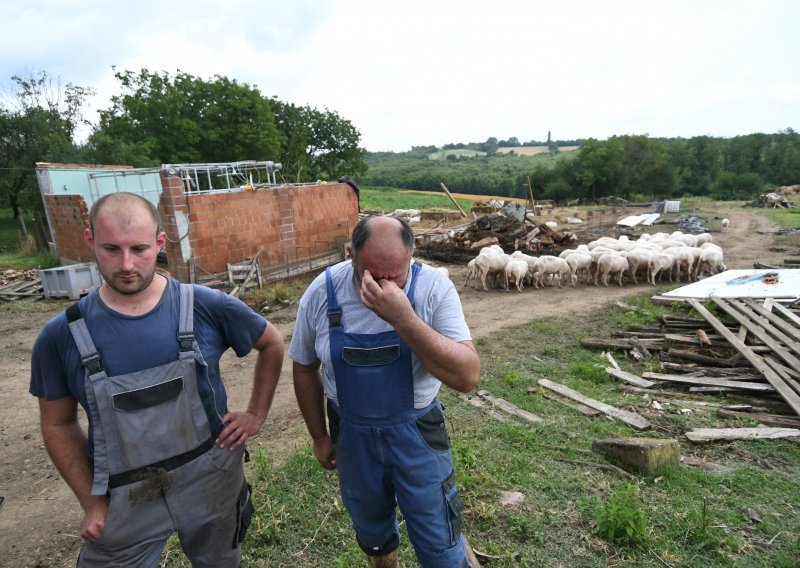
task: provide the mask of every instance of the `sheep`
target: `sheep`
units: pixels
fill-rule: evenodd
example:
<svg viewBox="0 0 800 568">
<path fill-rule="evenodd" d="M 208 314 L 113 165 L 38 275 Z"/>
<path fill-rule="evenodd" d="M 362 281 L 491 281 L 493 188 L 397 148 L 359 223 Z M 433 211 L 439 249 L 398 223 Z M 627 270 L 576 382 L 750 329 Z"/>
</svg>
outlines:
<svg viewBox="0 0 800 568">
<path fill-rule="evenodd" d="M 507 263 L 505 270 L 505 287 L 506 291 L 509 291 L 509 282 L 513 282 L 519 292 L 521 292 L 523 288 L 523 282 L 528 274 L 528 264 L 524 260 L 512 259 Z"/>
<path fill-rule="evenodd" d="M 467 274 L 464 283 L 464 287 L 466 287 L 468 282 L 472 279 L 476 279 L 477 275 L 476 258 L 474 258 L 468 262 L 467 267 Z M 477 288 L 477 281 L 476 283 L 476 290 Z"/>
<path fill-rule="evenodd" d="M 565 277 L 571 274 L 571 269 L 565 260 L 551 255 L 544 255 L 539 257 L 536 263 L 536 269 L 534 273 L 534 287 L 538 289 L 540 283 L 544 287 L 543 276 L 551 276 L 558 275 L 559 279 L 559 287 L 561 287 Z"/>
<path fill-rule="evenodd" d="M 674 247 L 667 250 L 674 257 L 675 261 L 673 265 L 673 269 L 677 282 L 681 282 L 681 271 L 685 268 L 686 281 L 691 281 L 693 262 L 694 264 L 694 256 L 690 247 Z"/>
<path fill-rule="evenodd" d="M 727 218 L 723 218 L 721 222 L 721 232 L 726 232 L 730 224 L 730 220 Z"/>
<path fill-rule="evenodd" d="M 504 250 L 500 246 L 495 244 L 495 245 L 486 246 L 479 251 L 478 255 L 493 254 L 504 254 Z"/>
<path fill-rule="evenodd" d="M 648 281 L 654 286 L 656 277 L 661 273 L 666 272 L 669 276 L 671 282 L 673 282 L 672 275 L 672 268 L 675 262 L 673 254 L 663 252 L 661 253 L 657 253 L 650 259 L 648 267 L 649 273 Z"/>
<path fill-rule="evenodd" d="M 488 276 L 497 275 L 504 279 L 505 277 L 505 268 L 510 256 L 503 254 L 479 254 L 476 258 L 476 277 L 481 279 L 484 291 L 488 291 L 486 284 L 486 279 Z"/>
<path fill-rule="evenodd" d="M 520 251 L 515 251 L 510 255 L 512 259 L 522 260 L 526 263 L 528 267 L 528 271 L 526 275 L 526 283 L 530 283 L 533 279 L 536 267 L 536 263 L 539 258 L 525 254 Z"/>
<path fill-rule="evenodd" d="M 567 256 L 565 260 L 570 268 L 571 274 L 571 280 L 573 287 L 576 287 L 579 272 L 585 269 L 587 284 L 591 276 L 592 261 L 592 257 L 590 254 L 583 252 L 573 252 L 573 254 Z"/>
<path fill-rule="evenodd" d="M 633 280 L 634 284 L 638 285 L 637 273 L 640 268 L 643 268 L 646 274 L 648 271 L 649 261 L 656 251 L 643 247 L 638 247 L 630 251 L 629 250 L 626 256 L 629 267 L 629 273 Z"/>
<path fill-rule="evenodd" d="M 610 254 L 604 254 L 597 260 L 597 274 L 595 280 L 595 287 L 602 277 L 603 283 L 607 288 L 609 275 L 616 274 L 619 286 L 622 286 L 622 279 L 624 274 L 628 269 L 628 262 L 626 257 L 620 255 Z"/>
<path fill-rule="evenodd" d="M 720 272 L 727 270 L 724 260 L 722 250 L 718 250 L 714 248 L 709 247 L 702 250 L 696 274 L 698 278 L 707 270 L 710 275 L 718 274 Z"/>
<path fill-rule="evenodd" d="M 697 240 L 697 242 L 696 246 L 700 246 L 703 244 L 712 242 L 713 238 L 711 234 L 709 233 L 702 233 L 696 236 Z"/>
</svg>

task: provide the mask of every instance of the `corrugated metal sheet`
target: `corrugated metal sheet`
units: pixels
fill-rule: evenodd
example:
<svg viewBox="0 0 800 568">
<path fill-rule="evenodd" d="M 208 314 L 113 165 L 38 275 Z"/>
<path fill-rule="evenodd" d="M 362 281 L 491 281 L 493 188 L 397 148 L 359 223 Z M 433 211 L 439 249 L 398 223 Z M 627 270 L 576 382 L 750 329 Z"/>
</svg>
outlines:
<svg viewBox="0 0 800 568">
<path fill-rule="evenodd" d="M 795 299 L 800 297 L 800 269 L 782 269 L 778 270 L 760 269 L 740 270 L 728 270 L 663 294 L 663 296 L 685 298 L 705 298 L 713 296 L 727 298 L 737 297 L 750 298 L 786 298 Z M 766 275 L 777 275 L 777 283 L 768 283 L 775 280 Z"/>
</svg>

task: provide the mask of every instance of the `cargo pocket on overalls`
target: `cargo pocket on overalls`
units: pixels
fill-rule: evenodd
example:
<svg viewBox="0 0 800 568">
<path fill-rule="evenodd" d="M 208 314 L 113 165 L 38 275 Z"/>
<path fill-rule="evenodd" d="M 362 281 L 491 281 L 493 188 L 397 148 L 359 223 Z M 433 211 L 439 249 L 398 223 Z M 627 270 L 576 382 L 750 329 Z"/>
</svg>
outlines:
<svg viewBox="0 0 800 568">
<path fill-rule="evenodd" d="M 245 481 L 237 499 L 236 508 L 236 527 L 232 544 L 232 548 L 237 548 L 244 541 L 247 530 L 251 522 L 254 511 L 254 507 L 252 503 L 251 494 L 251 486 Z"/>
<path fill-rule="evenodd" d="M 330 435 L 333 445 L 337 444 L 340 432 L 340 417 L 332 402 L 329 398 L 327 401 L 327 411 Z"/>
<path fill-rule="evenodd" d="M 444 414 L 441 408 L 441 405 L 437 404 L 428 412 L 424 415 L 416 419 L 416 425 L 419 432 L 424 441 L 432 450 L 441 452 L 450 450 L 450 442 L 446 426 Z"/>
<path fill-rule="evenodd" d="M 456 485 L 454 471 L 450 475 L 443 483 L 443 487 L 445 499 L 447 506 L 447 519 L 450 530 L 451 545 L 455 544 L 460 537 L 462 529 L 462 523 L 461 516 L 463 508 L 463 503 Z"/>
</svg>

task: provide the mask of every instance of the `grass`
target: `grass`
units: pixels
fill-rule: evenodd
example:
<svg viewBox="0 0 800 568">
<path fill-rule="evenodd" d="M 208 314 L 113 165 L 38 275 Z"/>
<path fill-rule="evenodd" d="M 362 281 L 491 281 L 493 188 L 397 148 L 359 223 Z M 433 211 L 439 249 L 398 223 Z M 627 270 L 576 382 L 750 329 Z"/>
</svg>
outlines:
<svg viewBox="0 0 800 568">
<path fill-rule="evenodd" d="M 683 415 L 661 399 L 665 412 L 649 408 L 649 398 L 618 391 L 618 382 L 601 371 L 607 362 L 598 352 L 582 349 L 578 343 L 583 336 L 608 337 L 611 331 L 627 324 L 654 322 L 666 308 L 649 305 L 644 294 L 624 299 L 633 309 L 605 305 L 589 316 L 546 318 L 500 331 L 476 341 L 482 360 L 481 388 L 543 418 L 544 422 L 496 421 L 449 390 L 443 389 L 458 480 L 465 506 L 464 529 L 473 547 L 493 557 L 484 564 L 493 567 L 532 566 L 597 567 L 618 566 L 755 567 L 796 567 L 800 559 L 800 445 L 786 440 L 748 441 L 692 445 L 681 435 L 691 428 L 743 424 L 718 418 L 712 410 L 697 409 Z M 261 449 L 255 454 L 252 478 L 257 512 L 244 547 L 244 566 L 364 566 L 364 557 L 355 545 L 348 517 L 341 504 L 335 475 L 320 468 L 307 447 L 275 465 Z M 701 469 L 678 466 L 664 467 L 654 475 L 637 475 L 633 484 L 617 475 L 579 462 L 604 462 L 600 457 L 586 454 L 595 439 L 629 436 L 678 438 L 682 453 L 732 468 L 729 473 L 713 475 Z M 543 397 L 537 382 L 541 377 L 564 383 L 592 398 L 645 415 L 655 428 L 642 434 L 602 416 L 587 417 Z M 416 566 L 413 551 L 404 532 L 399 565 Z M 171 543 L 166 567 L 187 566 L 175 543 Z M 505 506 L 499 503 L 503 493 L 518 491 L 525 497 L 519 505 Z M 633 364 L 616 355 L 626 371 L 640 372 L 653 363 Z M 756 510 L 764 521 L 755 524 L 747 518 L 746 508 Z M 723 401 L 706 395 L 705 401 Z"/>
<path fill-rule="evenodd" d="M 363 210 L 379 210 L 385 213 L 391 212 L 397 209 L 437 209 L 457 211 L 452 202 L 443 192 L 439 195 L 427 194 L 394 188 L 380 187 L 363 187 L 360 193 L 360 205 Z M 474 200 L 458 199 L 459 204 L 467 212 L 472 205 Z"/>
<path fill-rule="evenodd" d="M 54 257 L 50 253 L 36 250 L 35 241 L 30 233 L 31 227 L 28 227 L 29 233 L 26 238 L 22 238 L 20 227 L 18 221 L 14 219 L 11 210 L 7 209 L 0 209 L 0 268 L 8 268 L 18 270 L 23 270 L 37 268 L 49 268 L 56 265 Z"/>
</svg>

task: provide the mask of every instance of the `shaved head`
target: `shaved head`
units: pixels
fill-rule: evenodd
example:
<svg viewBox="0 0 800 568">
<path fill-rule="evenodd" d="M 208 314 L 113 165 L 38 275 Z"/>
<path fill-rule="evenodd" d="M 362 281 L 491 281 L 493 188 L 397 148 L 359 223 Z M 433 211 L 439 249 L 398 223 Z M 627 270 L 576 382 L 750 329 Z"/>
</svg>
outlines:
<svg viewBox="0 0 800 568">
<path fill-rule="evenodd" d="M 118 192 L 103 196 L 92 205 L 89 215 L 90 228 L 93 235 L 99 217 L 106 214 L 111 215 L 119 222 L 123 224 L 130 224 L 137 220 L 142 210 L 146 211 L 155 225 L 155 234 L 159 232 L 161 227 L 160 216 L 157 209 L 151 202 L 139 195 L 126 192 Z"/>
</svg>

